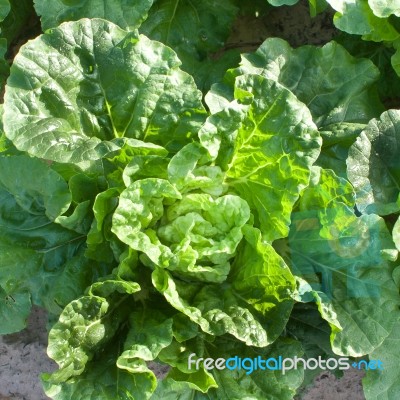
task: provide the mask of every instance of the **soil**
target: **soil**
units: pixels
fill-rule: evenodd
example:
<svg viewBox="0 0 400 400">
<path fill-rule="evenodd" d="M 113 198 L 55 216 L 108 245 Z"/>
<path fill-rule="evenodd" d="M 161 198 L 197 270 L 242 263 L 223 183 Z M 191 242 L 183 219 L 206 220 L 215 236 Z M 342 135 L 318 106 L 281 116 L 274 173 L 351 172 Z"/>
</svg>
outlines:
<svg viewBox="0 0 400 400">
<path fill-rule="evenodd" d="M 43 394 L 39 377 L 41 373 L 54 371 L 57 365 L 46 356 L 47 336 L 46 324 L 47 320 L 44 310 L 34 307 L 28 322 L 28 327 L 20 333 L 0 337 L 0 400 L 45 400 L 49 398 Z M 332 39 L 337 33 L 332 23 L 332 13 L 324 13 L 311 20 L 307 1 L 302 1 L 295 6 L 272 8 L 262 15 L 249 15 L 241 16 L 235 24 L 234 28 L 225 48 L 237 48 L 243 51 L 253 51 L 268 37 L 278 36 L 286 40 L 294 47 L 306 44 L 322 45 Z M 326 373 L 321 374 L 315 381 L 312 387 L 297 397 L 303 400 L 343 400 L 347 399 L 360 400 L 364 399 L 361 384 L 362 373 L 352 372 L 337 380 L 333 375 Z M 161 376 L 165 373 L 165 369 L 155 366 L 157 375 Z"/>
</svg>

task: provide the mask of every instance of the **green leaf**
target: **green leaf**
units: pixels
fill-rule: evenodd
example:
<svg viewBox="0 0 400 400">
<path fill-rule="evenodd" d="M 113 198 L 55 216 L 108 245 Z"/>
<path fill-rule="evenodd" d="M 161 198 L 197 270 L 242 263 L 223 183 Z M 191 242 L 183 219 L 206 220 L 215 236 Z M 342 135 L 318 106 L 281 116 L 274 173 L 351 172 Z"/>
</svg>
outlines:
<svg viewBox="0 0 400 400">
<path fill-rule="evenodd" d="M 300 342 L 305 354 L 302 358 L 307 359 L 318 359 L 319 356 L 322 360 L 327 360 L 331 358 L 338 358 L 338 356 L 332 352 L 330 341 L 331 326 L 323 319 L 317 307 L 312 303 L 297 303 L 294 308 L 289 321 L 285 329 L 288 334 Z M 302 384 L 303 388 L 313 383 L 315 377 L 327 370 L 319 367 L 315 369 L 308 369 L 304 371 L 304 380 Z"/>
<path fill-rule="evenodd" d="M 310 14 L 311 17 L 313 18 L 317 16 L 319 14 L 326 10 L 328 4 L 326 0 L 309 0 Z"/>
<path fill-rule="evenodd" d="M 222 48 L 230 33 L 230 29 L 238 9 L 233 0 L 204 0 L 200 2 L 194 2 L 190 0 L 158 0 L 151 9 L 148 17 L 140 27 L 140 31 L 152 39 L 160 41 L 174 49 L 183 63 L 182 68 L 195 76 L 199 68 L 200 62 L 206 59 L 207 55 Z"/>
<path fill-rule="evenodd" d="M 54 220 L 68 209 L 71 200 L 71 196 L 66 183 L 61 176 L 44 163 L 39 160 L 30 158 L 26 156 L 15 156 L 11 157 L 0 157 L 0 186 L 15 198 L 15 200 L 22 209 L 31 214 L 43 214 L 47 216 L 49 220 Z M 37 179 L 32 179 L 32 177 L 37 177 Z"/>
<path fill-rule="evenodd" d="M 7 43 L 6 39 L 2 38 L 0 38 L 0 87 L 3 88 L 9 74 L 10 69 L 8 63 L 5 58 L 5 55 L 7 51 Z"/>
<path fill-rule="evenodd" d="M 398 149 L 400 138 L 400 112 L 396 110 L 389 110 L 381 115 L 380 119 L 374 119 L 370 121 L 366 128 L 360 135 L 350 149 L 347 164 L 347 174 L 356 191 L 357 199 L 357 206 L 361 213 L 376 213 L 380 215 L 385 215 L 390 214 L 399 210 L 399 206 L 396 202 L 400 191 L 400 161 L 398 155 Z"/>
<path fill-rule="evenodd" d="M 236 78 L 235 91 L 236 100 L 230 106 L 209 118 L 206 125 L 199 134 L 202 143 L 214 158 L 220 152 L 222 160 L 217 159 L 217 163 L 226 171 L 225 183 L 247 201 L 263 234 L 268 241 L 287 236 L 291 210 L 302 189 L 307 186 L 310 174 L 310 167 L 319 154 L 321 141 L 308 109 L 291 92 L 275 81 L 256 75 L 244 75 Z"/>
<path fill-rule="evenodd" d="M 202 147 L 199 143 L 195 142 L 185 146 L 175 155 L 171 159 L 167 169 L 169 181 L 176 186 L 178 190 L 182 193 L 190 192 L 192 190 L 198 190 L 216 196 L 222 195 L 226 190 L 224 183 L 224 174 L 220 167 L 206 164 L 210 161 L 207 150 Z"/>
<path fill-rule="evenodd" d="M 128 319 L 132 311 L 133 296 L 142 289 L 137 283 L 120 280 L 111 276 L 95 283 L 88 289 L 88 295 L 73 301 L 64 309 L 58 321 L 50 331 L 48 353 L 59 365 L 60 369 L 52 374 L 43 374 L 42 378 L 46 394 L 57 400 L 93 399 L 103 399 L 132 400 L 138 398 L 148 399 L 156 386 L 156 379 L 143 360 L 152 354 L 155 356 L 162 347 L 168 345 L 172 338 L 171 321 L 167 319 L 164 323 L 159 323 L 158 330 L 154 327 L 145 333 L 141 331 L 140 321 L 145 314 L 136 312 Z M 127 320 L 132 324 L 126 337 Z M 121 358 L 122 344 L 126 338 L 125 349 Z M 168 334 L 170 338 L 163 342 L 161 338 Z M 150 316 L 148 328 L 154 320 Z M 150 341 L 156 337 L 161 340 Z"/>
<path fill-rule="evenodd" d="M 271 5 L 276 7 L 281 6 L 290 6 L 295 4 L 300 0 L 268 0 L 268 1 Z"/>
<path fill-rule="evenodd" d="M 173 279 L 167 271 L 160 268 L 156 268 L 152 276 L 154 285 L 159 292 L 163 294 L 168 302 L 175 308 L 186 315 L 194 322 L 198 324 L 204 332 L 216 336 L 228 333 L 249 345 L 258 346 L 266 346 L 269 342 L 265 331 L 262 326 L 247 309 L 238 305 L 233 292 L 225 285 L 221 287 L 209 285 L 206 286 L 193 283 L 184 283 Z"/>
<path fill-rule="evenodd" d="M 240 57 L 240 53 L 237 49 L 227 50 L 224 49 L 221 55 L 220 52 L 208 54 L 206 58 L 202 58 L 199 60 L 189 54 L 186 57 L 178 52 L 178 54 L 182 61 L 182 69 L 183 69 L 193 76 L 197 86 L 203 93 L 207 93 L 213 84 L 217 83 L 222 81 L 225 74 L 228 69 L 237 67 L 239 65 Z"/>
<path fill-rule="evenodd" d="M 395 244 L 398 251 L 400 251 L 400 217 L 399 217 L 396 222 L 393 228 L 392 234 L 393 236 L 393 240 Z"/>
<path fill-rule="evenodd" d="M 276 253 L 270 245 L 262 241 L 260 233 L 253 228 L 246 228 L 245 242 L 239 252 L 227 281 L 221 285 L 209 284 L 208 285 L 184 282 L 173 278 L 167 271 L 157 267 L 152 275 L 154 285 L 165 297 L 172 306 L 189 317 L 192 321 L 198 324 L 204 332 L 218 336 L 228 333 L 249 345 L 261 347 L 272 343 L 281 333 L 289 317 L 293 302 L 290 294 L 294 289 L 294 279 L 281 258 Z"/>
<path fill-rule="evenodd" d="M 7 293 L 0 285 L 0 317 L 1 321 L 0 330 L 0 335 L 8 334 L 20 331 L 26 327 L 28 317 L 31 310 L 31 300 L 29 292 L 11 293 Z"/>
<path fill-rule="evenodd" d="M 390 400 L 396 398 L 400 395 L 400 383 L 398 377 L 398 373 L 399 367 L 398 360 L 400 356 L 400 338 L 399 334 L 400 330 L 400 321 L 397 321 L 390 334 L 385 340 L 382 345 L 369 355 L 369 360 L 376 360 L 371 369 L 367 370 L 365 377 L 363 379 L 363 387 L 366 400 Z M 378 361 L 380 361 L 383 369 L 378 368 Z"/>
<path fill-rule="evenodd" d="M 337 354 L 353 356 L 360 356 L 369 353 L 379 346 L 390 333 L 399 301 L 398 291 L 393 282 L 390 262 L 398 256 L 384 221 L 376 215 L 365 215 L 359 218 L 354 215 L 351 186 L 342 179 L 335 176 L 332 171 L 321 171 L 318 179 L 313 179 L 301 198 L 299 211 L 293 214 L 287 252 L 285 259 L 292 268 L 293 273 L 300 276 L 308 282 L 315 292 L 321 292 L 320 301 L 322 306 L 332 309 L 338 322 L 344 330 L 332 329 L 331 338 L 332 349 Z"/>
<path fill-rule="evenodd" d="M 9 46 L 24 30 L 25 30 L 28 22 L 33 12 L 34 12 L 33 7 L 32 0 L 1 0 L 1 11 L 2 13 L 0 18 L 1 20 L 0 25 L 1 37 L 6 39 Z M 5 15 L 7 8 L 9 12 Z"/>
<path fill-rule="evenodd" d="M 60 315 L 59 320 L 52 328 L 49 335 L 48 355 L 56 361 L 59 366 L 59 370 L 48 376 L 46 380 L 52 383 L 61 383 L 74 376 L 82 374 L 86 365 L 93 357 L 116 333 L 120 325 L 126 317 L 126 310 L 121 305 L 131 294 L 140 290 L 139 285 L 134 283 L 126 284 L 122 282 L 105 281 L 97 284 L 91 291 L 98 291 L 107 290 L 101 294 L 109 296 L 107 298 L 96 295 L 83 296 L 69 303 Z"/>
<path fill-rule="evenodd" d="M 236 249 L 243 236 L 242 228 L 250 218 L 250 210 L 246 202 L 236 195 L 227 195 L 215 198 L 208 194 L 196 193 L 181 194 L 168 180 L 149 178 L 135 182 L 121 193 L 118 206 L 113 216 L 112 230 L 122 242 L 145 255 L 141 258 L 142 262 L 151 267 L 158 266 L 173 271 L 175 275 L 204 282 L 221 282 L 225 280 L 230 268 L 230 260 L 235 255 Z M 179 152 L 170 163 L 169 174 L 179 181 L 181 172 L 183 176 L 192 171 L 196 160 L 191 158 L 194 153 Z M 193 188 L 202 188 L 204 180 L 194 178 Z M 174 171 L 179 169 L 180 165 L 182 170 L 176 175 Z"/>
<path fill-rule="evenodd" d="M 289 370 L 284 373 L 278 369 L 278 364 L 276 370 L 264 370 L 255 367 L 256 360 L 260 358 L 264 360 L 270 359 L 287 358 L 301 357 L 303 353 L 300 343 L 291 339 L 281 339 L 266 348 L 256 349 L 231 341 L 226 337 L 221 337 L 210 343 L 205 342 L 202 346 L 193 346 L 193 342 L 188 342 L 180 347 L 181 353 L 180 358 L 186 365 L 178 364 L 181 374 L 177 374 L 175 369 L 159 384 L 152 399 L 185 400 L 193 399 L 198 400 L 210 400 L 214 399 L 229 400 L 239 400 L 243 399 L 260 400 L 270 399 L 285 400 L 293 399 L 297 389 L 303 381 L 303 368 Z M 191 365 L 192 371 L 183 372 L 184 367 L 188 368 L 188 358 L 191 353 L 195 354 L 194 360 L 211 357 L 215 360 L 219 358 L 233 359 L 230 363 L 232 370 L 226 368 L 221 370 L 215 369 L 207 371 L 217 384 L 217 388 L 210 387 L 206 394 L 194 389 L 194 384 L 198 383 L 195 377 L 195 366 Z M 235 364 L 239 366 L 243 363 L 240 369 L 235 369 Z"/>
<path fill-rule="evenodd" d="M 49 380 L 49 374 L 42 374 L 42 381 L 46 394 L 55 400 L 122 400 L 149 399 L 156 386 L 156 378 L 152 372 L 143 368 L 132 373 L 126 369 L 120 369 L 115 365 L 115 361 L 119 354 L 120 350 L 120 341 L 118 340 L 109 346 L 93 360 L 87 363 L 85 371 L 80 375 L 64 382 L 54 383 Z"/>
<path fill-rule="evenodd" d="M 122 138 L 113 142 L 119 146 L 118 149 L 110 152 L 103 158 L 102 162 L 104 171 L 109 187 L 126 187 L 136 180 L 146 177 L 156 177 L 161 178 L 166 177 L 166 164 L 168 161 L 168 151 L 160 146 L 134 139 L 126 138 Z"/>
<path fill-rule="evenodd" d="M 115 257 L 114 256 L 112 244 L 117 238 L 111 233 L 111 222 L 112 216 L 118 204 L 118 197 L 121 191 L 117 188 L 111 188 L 103 192 L 102 192 L 97 195 L 93 205 L 94 219 L 87 237 L 87 249 L 85 254 L 87 258 L 103 262 L 112 263 Z"/>
<path fill-rule="evenodd" d="M 11 9 L 11 6 L 9 0 L 1 0 L 0 3 L 0 22 L 2 22 L 6 17 L 9 13 Z"/>
<path fill-rule="evenodd" d="M 370 6 L 372 0 L 357 0 L 353 1 L 345 0 L 326 0 L 337 12 L 334 16 L 334 23 L 337 28 L 345 32 L 352 34 L 363 35 L 366 40 L 381 41 L 392 41 L 399 37 L 399 34 L 388 18 L 381 18 L 373 13 Z"/>
<path fill-rule="evenodd" d="M 74 0 L 34 0 L 36 12 L 40 16 L 43 30 L 56 27 L 62 23 L 68 21 L 75 21 L 84 18 L 101 18 L 106 19 L 124 29 L 131 30 L 137 29 L 146 17 L 148 12 L 154 1 L 155 0 Z"/>
<path fill-rule="evenodd" d="M 346 162 L 348 157 L 349 149 L 366 125 L 365 124 L 349 123 L 340 123 L 325 127 L 320 133 L 323 141 L 321 152 L 315 164 L 326 169 L 330 169 L 334 171 L 337 176 L 347 179 L 347 166 Z"/>
<path fill-rule="evenodd" d="M 393 42 L 393 47 L 391 43 L 383 42 L 374 42 L 363 40 L 359 36 L 343 33 L 333 39 L 346 48 L 352 56 L 359 58 L 369 58 L 379 69 L 380 73 L 380 77 L 377 82 L 377 86 L 380 97 L 383 101 L 387 108 L 395 108 L 391 106 L 392 103 L 396 104 L 396 100 L 397 94 L 400 90 L 400 70 L 396 66 L 396 59 L 398 56 L 395 49 L 397 41 Z M 397 70 L 398 74 L 394 71 Z"/>
<path fill-rule="evenodd" d="M 376 117 L 383 108 L 378 99 L 373 84 L 379 78 L 379 72 L 371 61 L 363 59 L 355 59 L 341 46 L 335 42 L 328 43 L 322 47 L 304 46 L 294 49 L 284 40 L 277 38 L 269 38 L 253 53 L 242 55 L 241 67 L 229 73 L 235 76 L 242 74 L 258 74 L 277 81 L 287 88 L 310 109 L 314 121 L 319 128 L 344 122 L 359 123 L 367 123 L 371 118 Z"/>
<path fill-rule="evenodd" d="M 398 17 L 400 16 L 400 3 L 396 0 L 368 0 L 368 3 L 372 10 L 375 15 L 381 18 L 389 17 L 390 15 L 394 15 Z"/>
<path fill-rule="evenodd" d="M 1 0 L 0 3 L 0 90 L 3 96 L 4 86 L 10 71 L 9 65 L 10 61 L 8 60 L 10 57 L 6 57 L 6 53 L 8 52 L 10 45 L 24 30 L 33 12 L 32 0 Z"/>
<path fill-rule="evenodd" d="M 124 350 L 117 360 L 117 364 L 120 368 L 120 364 L 124 362 L 131 362 L 135 359 L 141 359 L 145 361 L 151 361 L 157 358 L 161 350 L 166 347 L 172 342 L 173 336 L 172 326 L 173 320 L 170 318 L 166 318 L 163 314 L 156 310 L 143 310 L 132 313 L 129 318 L 131 328 L 128 333 L 124 346 Z"/>
<path fill-rule="evenodd" d="M 20 51 L 14 61 L 5 98 L 4 113 L 4 129 L 7 137 L 13 141 L 17 148 L 39 157 L 61 162 L 79 163 L 84 161 L 95 160 L 118 148 L 111 140 L 123 136 L 151 142 L 164 146 L 170 151 L 175 152 L 194 137 L 204 119 L 205 112 L 201 102 L 201 94 L 196 88 L 192 78 L 178 68 L 180 63 L 173 51 L 160 43 L 151 41 L 145 37 L 126 32 L 109 22 L 97 19 L 91 20 L 84 19 L 77 22 L 66 23 L 27 43 Z M 43 52 L 49 56 L 42 57 Z"/>
<path fill-rule="evenodd" d="M 0 157 L 0 284 L 8 294 L 31 292 L 33 303 L 42 306 L 57 314 L 64 305 L 81 293 L 103 267 L 93 262 L 89 264 L 82 259 L 85 236 L 67 229 L 53 221 L 68 208 L 71 197 L 67 184 L 60 175 L 44 162 L 25 156 Z M 63 281 L 68 275 L 68 282 Z"/>
</svg>

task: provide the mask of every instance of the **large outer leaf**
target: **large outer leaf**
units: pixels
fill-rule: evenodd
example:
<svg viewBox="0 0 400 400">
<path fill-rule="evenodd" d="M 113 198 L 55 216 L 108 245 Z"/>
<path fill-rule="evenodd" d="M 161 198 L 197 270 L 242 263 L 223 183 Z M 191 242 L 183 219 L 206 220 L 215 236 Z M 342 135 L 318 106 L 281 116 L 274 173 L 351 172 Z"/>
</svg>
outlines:
<svg viewBox="0 0 400 400">
<path fill-rule="evenodd" d="M 14 197 L 16 202 L 24 211 L 37 216 L 41 215 L 45 216 L 50 220 L 54 220 L 68 209 L 71 200 L 71 196 L 67 184 L 58 173 L 54 171 L 44 163 L 39 160 L 30 158 L 26 156 L 15 156 L 13 157 L 0 157 L 0 187 Z"/>
<path fill-rule="evenodd" d="M 36 12 L 40 16 L 43 30 L 55 27 L 66 21 L 75 21 L 84 18 L 104 18 L 116 24 L 124 29 L 131 30 L 137 29 L 142 21 L 146 18 L 148 11 L 153 4 L 153 0 L 34 0 Z"/>
<path fill-rule="evenodd" d="M 230 28 L 238 10 L 233 0 L 204 0 L 200 1 L 184 0 L 158 0 L 151 9 L 148 17 L 139 30 L 154 40 L 158 40 L 174 49 L 182 61 L 184 70 L 195 76 L 199 72 L 204 75 L 203 69 L 210 69 L 210 74 L 214 74 L 213 67 L 219 61 L 207 59 L 207 54 L 219 50 L 224 44 L 230 33 Z M 205 76 L 199 79 L 198 83 L 202 83 L 210 77 Z M 230 61 L 222 57 L 222 65 Z"/>
<path fill-rule="evenodd" d="M 384 221 L 376 215 L 368 215 L 357 218 L 352 211 L 351 190 L 350 185 L 329 171 L 320 170 L 315 176 L 300 202 L 300 211 L 293 214 L 291 231 L 289 237 L 289 250 L 291 254 L 287 254 L 287 261 L 292 267 L 293 273 L 301 276 L 310 283 L 313 289 L 324 294 L 321 298 L 322 304 L 333 309 L 336 314 L 336 319 L 344 330 L 331 332 L 332 347 L 335 353 L 344 355 L 357 356 L 368 354 L 380 345 L 389 334 L 393 325 L 399 302 L 398 291 L 393 281 L 391 267 L 386 258 L 393 260 L 397 255 Z"/>
<path fill-rule="evenodd" d="M 380 360 L 384 371 L 378 368 L 374 370 L 368 370 L 363 380 L 363 387 L 366 400 L 390 400 L 398 398 L 400 395 L 399 368 L 400 346 L 400 321 L 397 321 L 392 330 L 390 335 L 386 339 L 379 348 L 370 354 L 370 360 Z"/>
<path fill-rule="evenodd" d="M 347 179 L 347 168 L 346 161 L 348 157 L 349 149 L 366 125 L 365 124 L 347 123 L 340 123 L 338 124 L 330 125 L 320 132 L 323 142 L 320 155 L 315 164 L 326 169 L 332 169 L 336 175 Z"/>
<path fill-rule="evenodd" d="M 236 66 L 239 60 L 239 52 L 235 50 L 227 51 L 220 57 L 215 57 L 214 52 L 222 48 L 229 35 L 231 26 L 238 10 L 234 0 L 204 0 L 200 2 L 195 2 L 188 0 L 125 0 L 35 0 L 35 7 L 37 12 L 41 17 L 43 30 L 57 26 L 63 22 L 77 20 L 81 18 L 104 18 L 124 29 L 132 31 L 140 26 L 141 32 L 153 39 L 162 42 L 175 50 L 183 64 L 183 69 L 193 75 L 199 88 L 205 91 L 214 83 L 221 79 L 227 69 Z"/>
<path fill-rule="evenodd" d="M 171 151 L 176 151 L 195 136 L 204 116 L 204 109 L 201 103 L 201 93 L 197 90 L 191 77 L 177 68 L 180 63 L 173 51 L 160 43 L 151 41 L 143 36 L 138 38 L 107 21 L 87 19 L 64 24 L 26 44 L 15 58 L 6 90 L 4 112 L 5 132 L 18 148 L 36 156 L 57 161 L 74 163 L 96 159 L 107 153 L 111 145 L 107 140 L 123 136 L 154 142 L 165 146 Z"/>
<path fill-rule="evenodd" d="M 26 327 L 26 322 L 31 310 L 31 300 L 29 292 L 22 292 L 15 294 L 7 294 L 0 285 L 0 318 L 1 322 L 0 329 L 0 335 L 8 334 L 20 331 Z"/>
<path fill-rule="evenodd" d="M 275 81 L 256 75 L 244 75 L 236 78 L 235 91 L 236 102 L 231 103 L 225 109 L 210 117 L 200 132 L 199 136 L 203 144 L 215 158 L 218 153 L 217 163 L 226 169 L 226 183 L 249 203 L 264 236 L 269 240 L 287 236 L 292 208 L 302 189 L 307 186 L 310 174 L 310 168 L 319 153 L 321 141 L 308 109 L 291 92 Z M 250 103 L 247 107 L 236 103 Z"/>
<path fill-rule="evenodd" d="M 396 202 L 400 191 L 400 161 L 399 157 L 400 141 L 400 111 L 396 110 L 389 110 L 381 115 L 380 119 L 373 119 L 351 147 L 349 151 L 349 156 L 347 162 L 347 172 L 350 180 L 355 188 L 357 196 L 356 202 L 358 208 L 361 212 L 372 213 L 376 213 L 382 215 L 390 214 L 399 210 L 399 206 Z"/>
<path fill-rule="evenodd" d="M 61 176 L 40 160 L 30 158 L 26 156 L 0 157 L 0 284 L 8 295 L 14 296 L 20 293 L 31 292 L 34 303 L 44 306 L 50 311 L 58 313 L 61 307 L 80 294 L 96 275 L 99 267 L 97 263 L 88 263 L 83 258 L 84 236 L 53 222 L 60 214 L 68 208 L 71 196 L 66 183 Z"/>
<path fill-rule="evenodd" d="M 331 42 L 320 48 L 313 46 L 302 46 L 293 50 L 288 43 L 281 39 L 275 38 L 269 38 L 253 53 L 242 55 L 241 67 L 232 71 L 234 75 L 249 73 L 261 75 L 277 81 L 290 90 L 301 101 L 307 105 L 311 112 L 314 121 L 320 128 L 343 122 L 367 122 L 379 112 L 382 107 L 377 100 L 375 92 L 371 91 L 372 84 L 378 80 L 379 72 L 370 60 L 353 58 L 344 48 L 335 42 Z"/>
<path fill-rule="evenodd" d="M 396 50 L 385 42 L 374 42 L 363 40 L 360 36 L 344 33 L 341 34 L 333 39 L 346 48 L 349 53 L 358 58 L 369 58 L 379 69 L 380 73 L 380 77 L 376 84 L 377 86 L 380 98 L 387 104 L 395 100 L 400 89 L 400 78 L 396 73 L 392 64 L 391 58 Z"/>
</svg>

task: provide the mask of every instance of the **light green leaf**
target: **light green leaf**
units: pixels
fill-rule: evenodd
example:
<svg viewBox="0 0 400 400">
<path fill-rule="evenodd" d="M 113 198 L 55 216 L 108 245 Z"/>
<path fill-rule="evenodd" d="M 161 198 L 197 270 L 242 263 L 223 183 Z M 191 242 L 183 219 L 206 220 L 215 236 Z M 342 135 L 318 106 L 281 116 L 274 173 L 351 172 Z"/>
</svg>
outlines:
<svg viewBox="0 0 400 400">
<path fill-rule="evenodd" d="M 326 0 L 337 12 L 334 17 L 334 23 L 337 28 L 343 31 L 351 34 L 364 35 L 363 38 L 374 41 L 392 41 L 398 38 L 399 34 L 388 18 L 381 18 L 374 13 L 370 6 L 374 0 L 357 0 L 353 1 L 345 0 Z"/>
<path fill-rule="evenodd" d="M 266 239 L 271 240 L 287 236 L 290 222 L 290 214 L 299 194 L 308 184 L 311 166 L 319 154 L 321 140 L 307 108 L 291 92 L 275 81 L 256 75 L 243 75 L 236 78 L 235 89 L 236 102 L 207 120 L 207 127 L 201 130 L 200 137 L 202 143 L 209 151 L 211 156 L 221 153 L 222 161 L 217 158 L 217 162 L 226 172 L 225 183 L 249 203 L 256 221 Z M 249 104 L 242 106 L 236 103 Z"/>
<path fill-rule="evenodd" d="M 203 165 L 210 161 L 207 150 L 198 143 L 194 142 L 185 146 L 177 154 L 173 156 L 168 166 L 168 178 L 171 183 L 175 185 L 180 192 L 184 193 L 199 189 L 203 192 L 218 196 L 222 195 L 227 190 L 224 186 L 224 174 L 219 166 Z"/>
<path fill-rule="evenodd" d="M 350 149 L 347 164 L 347 172 L 349 179 L 355 188 L 357 197 L 356 201 L 358 209 L 363 213 L 376 213 L 380 215 L 385 215 L 390 214 L 399 210 L 399 206 L 396 202 L 400 191 L 400 160 L 398 156 L 398 149 L 400 145 L 400 112 L 396 110 L 389 110 L 381 115 L 380 119 L 374 119 L 370 121 L 366 128 L 360 135 Z"/>
<path fill-rule="evenodd" d="M 87 258 L 103 262 L 112 263 L 115 259 L 112 247 L 113 241 L 117 239 L 111 232 L 111 222 L 112 216 L 118 204 L 118 197 L 121 191 L 117 188 L 110 188 L 105 191 L 100 193 L 97 195 L 93 205 L 94 219 L 91 227 L 87 235 L 87 249 L 85 254 Z"/>
<path fill-rule="evenodd" d="M 393 236 L 393 240 L 395 244 L 398 251 L 400 251 L 400 217 L 399 217 L 396 222 L 393 228 L 392 234 Z"/>
<path fill-rule="evenodd" d="M 381 18 L 389 17 L 390 15 L 394 15 L 398 17 L 400 16 L 400 3 L 396 0 L 368 0 L 368 3 L 372 10 L 375 15 Z"/>
<path fill-rule="evenodd" d="M 79 298 L 68 304 L 60 315 L 59 320 L 52 328 L 49 335 L 48 355 L 56 361 L 59 366 L 59 370 L 48 376 L 46 380 L 52 383 L 61 383 L 74 376 L 81 375 L 85 369 L 86 365 L 93 357 L 115 334 L 126 316 L 126 309 L 121 306 L 133 293 L 140 291 L 140 286 L 135 283 L 127 283 L 115 281 L 104 281 L 96 284 L 91 288 L 92 292 L 99 292 L 99 295 L 90 294 Z"/>
<path fill-rule="evenodd" d="M 75 21 L 84 18 L 102 18 L 114 23 L 120 27 L 127 30 L 133 30 L 138 28 L 147 15 L 148 11 L 153 4 L 153 0 L 72 0 L 34 0 L 36 12 L 40 16 L 43 30 L 56 27 L 62 23 L 68 21 Z"/>
<path fill-rule="evenodd" d="M 141 310 L 131 314 L 129 318 L 130 327 L 124 346 L 124 350 L 117 360 L 117 365 L 127 361 L 132 362 L 133 359 L 140 359 L 146 361 L 151 361 L 157 358 L 161 350 L 166 347 L 172 342 L 173 336 L 172 326 L 173 320 L 164 316 L 163 314 L 156 310 Z"/>
<path fill-rule="evenodd" d="M 161 178 L 166 177 L 166 163 L 168 163 L 168 151 L 160 146 L 134 139 L 126 138 L 122 138 L 113 142 L 119 146 L 119 149 L 109 152 L 102 160 L 103 168 L 109 187 L 121 187 L 128 186 L 136 180 L 146 177 L 156 177 Z"/>
<path fill-rule="evenodd" d="M 285 326 L 291 312 L 293 305 L 293 293 L 295 290 L 295 281 L 293 276 L 285 262 L 276 252 L 272 246 L 264 242 L 261 237 L 261 232 L 256 229 L 246 226 L 244 229 L 245 239 L 242 243 L 234 262 L 228 280 L 232 285 L 232 290 L 242 301 L 246 303 L 247 308 L 254 311 L 254 315 L 259 315 L 267 332 L 270 341 L 274 340 L 280 336 Z"/>
<path fill-rule="evenodd" d="M 344 122 L 351 123 L 366 123 L 372 118 L 378 115 L 383 108 L 379 101 L 373 88 L 373 83 L 377 81 L 380 73 L 371 61 L 363 59 L 355 59 L 340 45 L 335 42 L 328 43 L 322 47 L 304 46 L 294 49 L 284 40 L 277 38 L 269 38 L 253 53 L 242 55 L 241 67 L 229 73 L 235 76 L 242 74 L 258 74 L 277 81 L 287 88 L 310 109 L 314 121 L 319 128 Z"/>
<path fill-rule="evenodd" d="M 265 331 L 262 326 L 247 309 L 237 305 L 234 294 L 225 284 L 222 288 L 210 285 L 206 286 L 192 283 L 183 283 L 177 280 L 173 280 L 172 276 L 165 270 L 160 268 L 156 268 L 152 275 L 153 279 L 153 283 L 159 292 L 163 294 L 168 302 L 178 310 L 188 316 L 191 320 L 199 325 L 203 331 L 215 336 L 222 335 L 228 333 L 249 345 L 258 346 L 266 346 L 269 342 Z M 188 302 L 192 299 L 192 305 Z"/>
<path fill-rule="evenodd" d="M 154 178 L 149 178 L 137 181 L 121 193 L 118 206 L 113 216 L 113 223 L 112 230 L 118 237 L 122 241 L 134 249 L 144 254 L 141 258 L 142 262 L 151 267 L 155 265 L 171 270 L 178 276 L 198 281 L 211 282 L 221 282 L 225 280 L 230 268 L 230 260 L 235 255 L 236 249 L 243 236 L 242 228 L 250 218 L 250 210 L 246 202 L 236 195 L 226 195 L 214 199 L 211 195 L 198 193 L 190 193 L 182 196 L 168 181 Z"/>
<path fill-rule="evenodd" d="M 4 107 L 4 129 L 7 137 L 13 141 L 17 148 L 39 157 L 61 162 L 79 163 L 84 161 L 95 160 L 118 148 L 111 140 L 123 136 L 151 142 L 164 146 L 171 152 L 175 152 L 194 137 L 204 119 L 205 111 L 201 103 L 201 94 L 196 88 L 192 78 L 178 68 L 180 63 L 173 51 L 160 43 L 151 41 L 145 37 L 126 32 L 109 22 L 97 19 L 91 20 L 84 19 L 77 22 L 66 23 L 29 42 L 20 50 L 12 66 Z M 43 52 L 49 56 L 42 57 Z"/>
<path fill-rule="evenodd" d="M 270 245 L 263 242 L 260 233 L 253 228 L 246 228 L 246 241 L 236 258 L 227 282 L 219 285 L 208 284 L 208 285 L 183 282 L 173 278 L 167 271 L 157 267 L 152 275 L 154 285 L 165 297 L 170 304 L 200 326 L 203 331 L 210 334 L 219 336 L 228 333 L 249 345 L 260 347 L 265 346 L 273 342 L 281 333 L 289 316 L 293 304 L 291 293 L 294 289 L 294 279 L 281 258 L 276 253 Z"/>
<path fill-rule="evenodd" d="M 42 381 L 46 394 L 54 400 L 131 400 L 141 399 L 146 400 L 150 398 L 152 393 L 156 387 L 156 379 L 153 373 L 145 368 L 139 368 L 133 373 L 126 369 L 120 369 L 115 365 L 115 361 L 119 354 L 120 350 L 120 341 L 116 340 L 115 343 L 108 347 L 94 360 L 87 363 L 85 371 L 80 375 L 64 382 L 58 383 L 54 383 L 50 380 L 48 374 L 42 374 Z"/>
</svg>

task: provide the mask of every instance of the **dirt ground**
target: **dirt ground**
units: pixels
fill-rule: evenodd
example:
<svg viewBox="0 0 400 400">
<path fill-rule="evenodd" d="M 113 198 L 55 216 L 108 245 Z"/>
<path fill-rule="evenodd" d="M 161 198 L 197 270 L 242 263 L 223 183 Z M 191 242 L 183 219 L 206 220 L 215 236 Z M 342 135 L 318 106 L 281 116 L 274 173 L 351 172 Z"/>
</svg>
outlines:
<svg viewBox="0 0 400 400">
<path fill-rule="evenodd" d="M 48 359 L 46 353 L 47 335 L 46 326 L 46 314 L 41 310 L 35 307 L 29 319 L 28 328 L 19 333 L 0 337 L 0 400 L 44 400 L 49 399 L 44 395 L 39 378 L 40 373 L 53 371 L 56 367 L 55 363 Z M 336 31 L 332 24 L 332 15 L 326 14 L 313 19 L 309 18 L 308 2 L 303 1 L 295 6 L 272 9 L 265 15 L 242 17 L 235 26 L 226 46 L 228 48 L 238 48 L 244 51 L 250 51 L 256 49 L 266 37 L 276 36 L 286 39 L 292 46 L 296 47 L 306 43 L 318 45 L 327 42 L 335 35 Z M 362 374 L 352 371 L 339 380 L 327 373 L 321 374 L 315 381 L 313 386 L 300 396 L 302 400 L 364 400 L 361 384 Z"/>
</svg>

